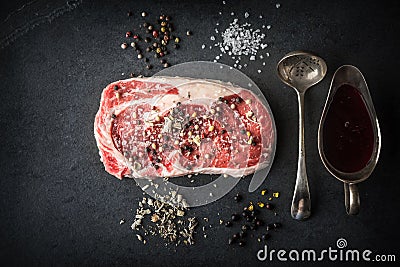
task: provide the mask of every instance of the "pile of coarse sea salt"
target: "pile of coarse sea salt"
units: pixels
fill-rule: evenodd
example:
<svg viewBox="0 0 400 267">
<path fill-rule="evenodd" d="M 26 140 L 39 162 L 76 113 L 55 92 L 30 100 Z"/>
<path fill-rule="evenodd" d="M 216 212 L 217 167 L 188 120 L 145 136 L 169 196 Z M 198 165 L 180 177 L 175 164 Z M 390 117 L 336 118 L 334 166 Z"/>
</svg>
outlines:
<svg viewBox="0 0 400 267">
<path fill-rule="evenodd" d="M 215 57 L 214 62 L 221 60 L 224 55 L 228 55 L 234 62 L 233 67 L 240 69 L 248 66 L 249 61 L 255 61 L 258 59 L 262 60 L 266 57 L 270 57 L 270 53 L 265 50 L 269 46 L 265 41 L 266 34 L 264 33 L 264 29 L 270 30 L 272 25 L 262 25 L 261 29 L 253 29 L 252 24 L 248 22 L 240 23 L 238 18 L 234 18 L 225 30 L 214 29 L 216 36 L 212 35 L 209 39 L 215 43 L 208 48 L 218 47 L 221 53 Z M 244 18 L 246 20 L 251 17 L 249 13 L 245 11 Z M 281 7 L 278 3 L 274 5 L 277 9 Z M 259 15 L 257 19 L 263 19 L 263 15 Z M 202 49 L 206 48 L 206 44 L 202 44 Z M 234 16 L 235 12 L 231 12 L 230 15 Z M 220 26 L 218 21 L 215 26 Z M 258 73 L 261 73 L 261 69 L 258 69 Z M 221 10 L 218 15 L 222 15 Z M 265 61 L 261 64 L 265 66 Z M 225 5 L 225 1 L 221 2 Z"/>
</svg>

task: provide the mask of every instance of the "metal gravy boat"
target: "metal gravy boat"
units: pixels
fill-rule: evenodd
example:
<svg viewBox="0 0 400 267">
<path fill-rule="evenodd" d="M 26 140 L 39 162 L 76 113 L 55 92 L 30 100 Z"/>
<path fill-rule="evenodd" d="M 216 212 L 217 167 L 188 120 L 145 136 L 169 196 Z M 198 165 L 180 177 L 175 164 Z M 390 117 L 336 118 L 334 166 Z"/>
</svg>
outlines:
<svg viewBox="0 0 400 267">
<path fill-rule="evenodd" d="M 318 132 L 318 150 L 323 163 L 327 170 L 335 177 L 344 183 L 345 205 L 347 214 L 352 215 L 358 214 L 360 206 L 360 200 L 357 186 L 356 184 L 365 180 L 370 176 L 376 165 L 379 157 L 381 145 L 381 135 L 378 121 L 370 94 L 365 80 L 361 72 L 356 67 L 349 65 L 343 65 L 337 69 L 332 79 L 328 95 L 320 121 Z M 344 172 L 339 170 L 331 164 L 327 158 L 324 148 L 324 126 L 329 109 L 332 102 L 337 91 L 342 85 L 349 85 L 357 89 L 359 94 L 361 95 L 371 120 L 373 136 L 373 141 L 371 157 L 365 166 L 361 169 L 354 172 Z"/>
</svg>

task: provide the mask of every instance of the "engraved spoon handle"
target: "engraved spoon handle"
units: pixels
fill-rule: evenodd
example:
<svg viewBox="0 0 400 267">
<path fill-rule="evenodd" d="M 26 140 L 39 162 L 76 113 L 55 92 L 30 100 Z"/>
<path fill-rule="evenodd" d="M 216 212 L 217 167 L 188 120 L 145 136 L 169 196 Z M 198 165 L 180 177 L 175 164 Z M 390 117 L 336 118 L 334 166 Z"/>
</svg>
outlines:
<svg viewBox="0 0 400 267">
<path fill-rule="evenodd" d="M 307 218 L 311 215 L 311 202 L 307 175 L 306 170 L 305 155 L 304 132 L 304 93 L 298 92 L 299 120 L 299 144 L 298 159 L 297 174 L 295 188 L 293 197 L 292 202 L 291 211 L 291 215 L 294 219 L 299 220 L 303 220 Z"/>
</svg>

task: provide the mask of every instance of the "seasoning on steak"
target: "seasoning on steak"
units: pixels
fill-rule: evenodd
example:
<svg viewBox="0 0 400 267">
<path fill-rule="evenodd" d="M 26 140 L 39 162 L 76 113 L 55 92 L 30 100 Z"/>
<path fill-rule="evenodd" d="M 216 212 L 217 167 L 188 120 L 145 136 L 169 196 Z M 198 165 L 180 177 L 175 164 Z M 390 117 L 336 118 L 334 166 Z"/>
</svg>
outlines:
<svg viewBox="0 0 400 267">
<path fill-rule="evenodd" d="M 121 179 L 125 177 L 146 178 L 182 176 L 195 173 L 216 174 L 226 174 L 236 177 L 247 175 L 268 165 L 271 159 L 272 146 L 275 136 L 271 119 L 271 115 L 263 104 L 251 91 L 218 81 L 173 77 L 153 77 L 151 78 L 137 78 L 119 81 L 110 84 L 103 90 L 99 110 L 94 121 L 94 131 L 102 162 L 109 173 Z"/>
</svg>

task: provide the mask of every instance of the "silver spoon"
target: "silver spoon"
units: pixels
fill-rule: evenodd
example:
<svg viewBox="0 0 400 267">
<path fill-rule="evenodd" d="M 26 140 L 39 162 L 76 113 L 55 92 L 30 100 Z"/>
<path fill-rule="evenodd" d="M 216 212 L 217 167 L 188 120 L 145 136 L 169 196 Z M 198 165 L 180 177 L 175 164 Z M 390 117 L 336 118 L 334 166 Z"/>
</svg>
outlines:
<svg viewBox="0 0 400 267">
<path fill-rule="evenodd" d="M 307 176 L 305 158 L 304 131 L 304 96 L 307 89 L 321 81 L 325 76 L 327 69 L 326 63 L 319 57 L 310 53 L 302 51 L 294 51 L 287 54 L 278 62 L 277 69 L 279 78 L 286 84 L 295 89 L 297 93 L 299 106 L 299 143 L 297 175 L 294 193 L 291 208 L 291 216 L 297 220 L 303 220 L 309 217 L 311 213 L 311 202 Z"/>
</svg>

